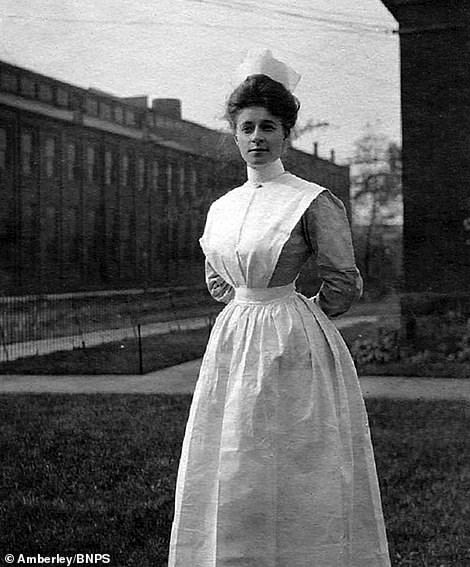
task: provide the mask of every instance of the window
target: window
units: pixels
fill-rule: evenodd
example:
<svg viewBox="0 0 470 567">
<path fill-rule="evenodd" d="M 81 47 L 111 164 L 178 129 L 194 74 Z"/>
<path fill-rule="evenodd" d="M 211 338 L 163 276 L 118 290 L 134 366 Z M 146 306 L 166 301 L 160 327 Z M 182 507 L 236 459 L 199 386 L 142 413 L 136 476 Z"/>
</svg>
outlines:
<svg viewBox="0 0 470 567">
<path fill-rule="evenodd" d="M 95 180 L 95 171 L 96 153 L 94 147 L 90 146 L 87 149 L 87 175 L 88 181 L 92 182 L 93 181 Z"/>
<path fill-rule="evenodd" d="M 136 121 L 135 120 L 135 112 L 129 109 L 126 109 L 125 114 L 125 121 L 126 125 L 134 126 Z"/>
<path fill-rule="evenodd" d="M 170 197 L 172 192 L 173 174 L 173 168 L 171 163 L 167 163 L 167 191 L 168 197 Z"/>
<path fill-rule="evenodd" d="M 121 165 L 121 185 L 126 186 L 128 185 L 129 179 L 129 157 L 126 153 L 122 156 Z"/>
<path fill-rule="evenodd" d="M 86 112 L 91 115 L 93 116 L 97 116 L 98 114 L 98 102 L 95 98 L 88 96 L 86 99 Z"/>
<path fill-rule="evenodd" d="M 56 259 L 58 251 L 57 234 L 57 216 L 56 208 L 52 206 L 47 206 L 45 212 L 45 220 L 46 228 L 45 232 L 46 240 L 46 246 L 48 254 L 51 259 Z"/>
<path fill-rule="evenodd" d="M 197 191 L 197 171 L 193 164 L 191 168 L 190 189 L 192 197 L 196 197 Z"/>
<path fill-rule="evenodd" d="M 144 188 L 145 180 L 145 161 L 143 157 L 139 157 L 137 163 L 137 190 L 141 192 Z"/>
<path fill-rule="evenodd" d="M 21 80 L 21 93 L 26 96 L 31 97 L 35 97 L 35 84 L 34 80 L 33 80 L 28 77 L 22 77 Z"/>
<path fill-rule="evenodd" d="M 85 262 L 89 273 L 93 275 L 91 270 L 94 270 L 93 262 L 96 260 L 96 215 L 94 210 L 87 210 L 85 218 L 86 225 L 85 232 Z"/>
<path fill-rule="evenodd" d="M 183 226 L 179 230 L 179 255 L 185 258 L 189 256 L 190 239 L 190 229 L 191 231 L 190 222 L 190 216 L 187 214 L 183 216 L 182 222 Z"/>
<path fill-rule="evenodd" d="M 21 138 L 21 170 L 23 175 L 28 176 L 32 174 L 32 166 L 33 148 L 32 150 L 33 142 L 33 138 L 31 133 L 22 133 Z"/>
<path fill-rule="evenodd" d="M 100 105 L 100 117 L 105 120 L 111 120 L 111 107 L 108 103 L 101 102 Z"/>
<path fill-rule="evenodd" d="M 121 106 L 116 106 L 114 109 L 114 113 L 115 119 L 118 123 L 122 123 L 123 121 L 123 110 Z"/>
<path fill-rule="evenodd" d="M 183 163 L 182 163 L 179 168 L 179 193 L 180 197 L 184 197 L 185 191 L 185 168 Z"/>
<path fill-rule="evenodd" d="M 52 89 L 50 85 L 44 83 L 40 83 L 39 88 L 39 99 L 42 101 L 47 102 L 51 102 L 53 99 L 53 93 Z"/>
<path fill-rule="evenodd" d="M 178 222 L 172 221 L 170 228 L 171 240 L 173 247 L 173 252 L 175 256 L 175 260 L 181 259 L 181 234 L 183 231 L 180 227 L 181 222 L 179 219 Z"/>
<path fill-rule="evenodd" d="M 202 185 L 203 187 L 205 192 L 207 193 L 207 190 L 209 186 L 209 176 L 208 172 L 204 171 L 202 174 Z"/>
<path fill-rule="evenodd" d="M 107 185 L 111 185 L 112 183 L 112 176 L 113 158 L 112 153 L 110 150 L 106 150 L 105 153 L 105 169 L 104 173 L 105 179 L 105 184 Z"/>
<path fill-rule="evenodd" d="M 129 211 L 123 209 L 121 212 L 121 235 L 122 243 L 127 245 L 127 241 L 128 241 L 131 233 L 130 230 L 130 218 Z"/>
<path fill-rule="evenodd" d="M 157 161 L 152 162 L 152 188 L 155 193 L 158 189 L 158 183 L 159 169 L 159 165 Z"/>
<path fill-rule="evenodd" d="M 5 128 L 0 128 L 0 170 L 5 170 L 6 168 L 6 160 L 7 140 L 7 133 Z"/>
<path fill-rule="evenodd" d="M 25 203 L 23 206 L 22 216 L 23 214 L 22 235 L 22 253 L 26 261 L 26 265 L 33 261 L 35 253 L 37 242 L 36 238 L 37 234 L 36 229 L 36 224 L 38 221 L 38 215 L 36 215 L 32 205 Z"/>
<path fill-rule="evenodd" d="M 18 88 L 18 81 L 17 76 L 9 72 L 3 71 L 1 75 L 0 84 L 1 88 L 7 91 L 12 92 L 16 92 Z"/>
<path fill-rule="evenodd" d="M 66 259 L 70 262 L 77 262 L 79 259 L 78 218 L 77 209 L 68 207 L 64 209 L 63 213 L 64 217 L 64 246 L 66 255 Z"/>
<path fill-rule="evenodd" d="M 68 107 L 69 103 L 69 95 L 67 91 L 63 88 L 59 87 L 57 90 L 57 102 L 60 106 L 64 107 Z"/>
<path fill-rule="evenodd" d="M 52 138 L 47 138 L 45 144 L 45 169 L 46 177 L 50 178 L 54 176 L 55 162 L 55 140 Z"/>
<path fill-rule="evenodd" d="M 77 156 L 76 147 L 75 143 L 69 142 L 67 146 L 67 178 L 70 182 L 75 179 L 76 163 Z"/>
</svg>

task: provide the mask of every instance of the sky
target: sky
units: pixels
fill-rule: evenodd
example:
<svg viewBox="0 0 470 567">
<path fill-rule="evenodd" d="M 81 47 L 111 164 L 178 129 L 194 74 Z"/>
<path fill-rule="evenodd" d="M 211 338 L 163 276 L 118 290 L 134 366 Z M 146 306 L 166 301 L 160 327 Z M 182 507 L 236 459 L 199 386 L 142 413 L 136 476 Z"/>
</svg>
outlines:
<svg viewBox="0 0 470 567">
<path fill-rule="evenodd" d="M 152 98 L 179 98 L 182 102 L 183 118 L 214 128 L 227 128 L 223 118 L 225 100 L 235 85 L 232 78 L 246 51 L 253 48 L 269 48 L 275 57 L 287 63 L 303 76 L 295 92 L 301 103 L 299 126 L 310 120 L 327 125 L 317 127 L 297 140 L 294 145 L 306 151 L 312 151 L 314 141 L 318 143 L 320 156 L 329 158 L 331 149 L 335 150 L 337 162 L 346 163 L 353 157 L 354 143 L 364 132 L 367 124 L 399 144 L 401 134 L 400 111 L 399 46 L 397 23 L 379 0 L 266 0 L 259 2 L 247 0 L 0 0 L 0 59 L 85 88 L 92 87 L 120 96 L 148 95 Z"/>
</svg>

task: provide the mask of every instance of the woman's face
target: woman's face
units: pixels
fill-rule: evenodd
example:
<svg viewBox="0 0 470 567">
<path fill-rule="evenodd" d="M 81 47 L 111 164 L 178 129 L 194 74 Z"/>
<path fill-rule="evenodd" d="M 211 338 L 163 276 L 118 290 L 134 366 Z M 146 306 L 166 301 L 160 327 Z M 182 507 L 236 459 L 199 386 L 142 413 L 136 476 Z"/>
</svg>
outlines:
<svg viewBox="0 0 470 567">
<path fill-rule="evenodd" d="M 266 108 L 258 106 L 253 106 L 242 109 L 237 116 L 235 135 L 236 142 L 242 157 L 249 166 L 254 167 L 259 167 L 274 161 L 281 156 L 287 142 L 281 120 L 270 113 Z"/>
</svg>

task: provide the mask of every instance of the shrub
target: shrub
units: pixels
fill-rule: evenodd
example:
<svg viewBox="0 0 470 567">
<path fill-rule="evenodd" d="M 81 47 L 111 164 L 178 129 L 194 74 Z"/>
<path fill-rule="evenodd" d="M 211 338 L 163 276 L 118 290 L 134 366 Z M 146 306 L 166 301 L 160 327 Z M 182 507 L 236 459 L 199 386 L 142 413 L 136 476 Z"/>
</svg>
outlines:
<svg viewBox="0 0 470 567">
<path fill-rule="evenodd" d="M 433 336 L 433 340 L 415 347 L 401 344 L 399 331 L 395 329 L 380 328 L 372 335 L 361 336 L 353 340 L 350 344 L 350 349 L 354 360 L 357 366 L 362 367 L 373 364 L 385 365 L 385 364 L 398 361 L 411 364 L 440 363 L 452 362 L 457 363 L 470 363 L 470 318 L 465 325 L 455 323 L 455 317 L 453 313 L 449 313 L 443 318 L 441 326 L 442 332 L 439 336 L 438 329 L 429 329 L 429 335 Z"/>
<path fill-rule="evenodd" d="M 397 330 L 379 328 L 375 337 L 361 337 L 354 340 L 350 347 L 353 358 L 356 364 L 361 365 L 371 363 L 384 363 L 394 361 L 400 359 L 399 340 L 399 334 Z"/>
</svg>

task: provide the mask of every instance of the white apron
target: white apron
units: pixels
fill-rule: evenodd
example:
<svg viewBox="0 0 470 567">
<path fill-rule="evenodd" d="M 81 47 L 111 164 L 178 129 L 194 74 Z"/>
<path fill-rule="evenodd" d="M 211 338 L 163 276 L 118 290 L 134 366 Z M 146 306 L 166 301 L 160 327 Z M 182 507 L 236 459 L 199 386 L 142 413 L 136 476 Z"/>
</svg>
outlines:
<svg viewBox="0 0 470 567">
<path fill-rule="evenodd" d="M 260 189 L 248 183 L 219 199 L 211 207 L 201 245 L 212 267 L 235 288 L 235 297 L 219 315 L 210 337 L 193 398 L 185 435 L 178 474 L 168 567 L 390 567 L 367 417 L 354 365 L 348 350 L 336 328 L 316 304 L 295 291 L 294 285 L 267 288 L 283 247 L 298 220 L 323 188 L 309 183 L 298 183 L 296 187 L 266 183 Z"/>
</svg>

